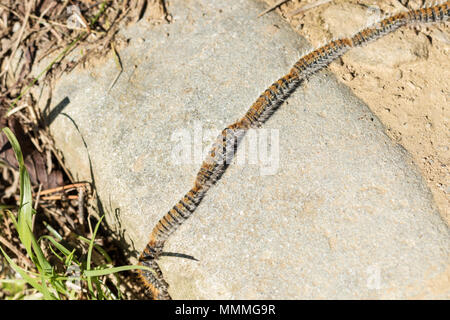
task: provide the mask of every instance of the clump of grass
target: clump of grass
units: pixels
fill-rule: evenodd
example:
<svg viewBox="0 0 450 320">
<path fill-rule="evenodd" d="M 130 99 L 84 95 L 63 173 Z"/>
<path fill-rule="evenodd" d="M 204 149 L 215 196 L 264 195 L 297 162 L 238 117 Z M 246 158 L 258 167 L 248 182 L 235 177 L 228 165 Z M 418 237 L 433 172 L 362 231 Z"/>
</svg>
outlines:
<svg viewBox="0 0 450 320">
<path fill-rule="evenodd" d="M 69 245 L 58 232 L 49 225 L 44 223 L 49 233 L 36 238 L 33 232 L 33 218 L 36 212 L 33 208 L 32 188 L 29 175 L 25 167 L 21 148 L 15 136 L 9 128 L 4 128 L 3 131 L 11 144 L 19 164 L 20 196 L 19 208 L 14 209 L 10 206 L 0 206 L 0 213 L 6 214 L 13 223 L 18 235 L 19 239 L 25 250 L 31 266 L 28 270 L 17 265 L 0 244 L 0 250 L 7 263 L 19 276 L 14 279 L 0 279 L 0 287 L 9 292 L 9 299 L 23 299 L 27 298 L 53 300 L 78 299 L 122 299 L 119 277 L 115 276 L 118 272 L 137 269 L 149 269 L 142 266 L 131 265 L 116 267 L 112 266 L 112 260 L 104 249 L 94 242 L 103 217 L 101 217 L 95 227 L 90 238 L 75 234 L 75 240 L 81 245 L 88 244 L 87 255 L 78 254 L 78 248 Z M 102 263 L 93 263 L 93 253 L 103 256 Z"/>
</svg>

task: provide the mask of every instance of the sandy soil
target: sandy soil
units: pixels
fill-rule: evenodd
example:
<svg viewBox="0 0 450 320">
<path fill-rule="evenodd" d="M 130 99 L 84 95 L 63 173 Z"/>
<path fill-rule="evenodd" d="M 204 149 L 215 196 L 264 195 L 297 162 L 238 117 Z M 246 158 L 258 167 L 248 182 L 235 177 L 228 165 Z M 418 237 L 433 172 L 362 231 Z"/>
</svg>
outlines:
<svg viewBox="0 0 450 320">
<path fill-rule="evenodd" d="M 361 99 L 365 102 L 386 127 L 386 133 L 410 153 L 415 163 L 419 168 L 431 191 L 443 219 L 450 225 L 450 152 L 449 148 L 450 134 L 449 128 L 450 110 L 449 106 L 450 92 L 450 23 L 443 23 L 432 25 L 403 28 L 362 48 L 353 49 L 328 68 Z M 335 0 L 293 15 L 299 8 L 324 1 L 314 0 L 290 0 L 276 10 L 287 20 L 298 33 L 307 39 L 315 48 L 333 39 L 349 36 L 385 15 L 419 7 L 423 1 L 408 1 L 386 0 L 379 1 L 351 0 Z M 263 0 L 271 7 L 279 0 Z"/>
</svg>

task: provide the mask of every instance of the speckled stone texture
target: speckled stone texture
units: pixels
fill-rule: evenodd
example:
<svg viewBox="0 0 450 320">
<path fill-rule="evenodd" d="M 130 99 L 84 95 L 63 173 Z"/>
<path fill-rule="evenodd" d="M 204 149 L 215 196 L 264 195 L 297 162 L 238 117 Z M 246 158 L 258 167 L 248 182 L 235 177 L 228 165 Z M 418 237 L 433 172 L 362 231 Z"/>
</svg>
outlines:
<svg viewBox="0 0 450 320">
<path fill-rule="evenodd" d="M 170 293 L 174 299 L 286 299 L 449 298 L 449 230 L 435 209 L 430 194 L 408 155 L 384 134 L 384 128 L 365 105 L 327 71 L 322 71 L 297 90 L 264 126 L 272 147 L 279 150 L 276 169 L 265 173 L 258 164 L 232 164 L 219 183 L 211 189 L 196 212 L 167 242 L 165 252 L 179 254 L 162 256 L 160 265 L 170 286 Z M 274 13 L 256 18 L 265 8 L 262 3 L 250 0 L 223 1 L 188 0 L 167 2 L 173 23 L 153 26 L 143 21 L 121 31 L 130 40 L 128 47 L 119 51 L 124 71 L 112 89 L 108 90 L 118 71 L 112 54 L 103 62 L 84 70 L 76 70 L 60 79 L 53 93 L 51 109 L 65 98 L 69 102 L 51 125 L 58 146 L 64 153 L 67 164 L 77 179 L 94 181 L 108 223 L 138 251 L 142 250 L 154 225 L 191 187 L 200 164 L 195 161 L 179 165 L 172 162 L 172 156 L 177 144 L 173 134 L 184 131 L 191 135 L 193 147 L 197 126 L 217 133 L 228 124 L 237 120 L 269 85 L 287 72 L 295 62 L 308 48 L 308 44 Z"/>
</svg>

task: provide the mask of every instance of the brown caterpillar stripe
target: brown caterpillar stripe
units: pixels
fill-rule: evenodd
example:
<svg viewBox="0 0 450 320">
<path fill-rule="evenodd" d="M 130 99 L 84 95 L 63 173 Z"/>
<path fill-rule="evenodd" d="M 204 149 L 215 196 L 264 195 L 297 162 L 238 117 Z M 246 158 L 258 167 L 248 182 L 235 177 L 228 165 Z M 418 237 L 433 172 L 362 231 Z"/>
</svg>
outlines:
<svg viewBox="0 0 450 320">
<path fill-rule="evenodd" d="M 140 277 L 155 299 L 170 299 L 168 292 L 168 284 L 164 281 L 162 273 L 156 261 L 161 253 L 167 239 L 185 220 L 189 218 L 198 206 L 209 188 L 220 179 L 233 157 L 238 146 L 248 129 L 258 127 L 268 119 L 291 93 L 295 90 L 302 81 L 326 66 L 352 48 L 366 44 L 396 30 L 402 26 L 416 23 L 439 22 L 448 20 L 450 15 L 450 0 L 445 3 L 428 8 L 424 8 L 401 13 L 385 19 L 357 33 L 352 37 L 335 40 L 309 53 L 297 61 L 288 74 L 281 78 L 266 89 L 245 114 L 243 118 L 224 129 L 219 135 L 198 173 L 193 187 L 166 215 L 161 218 L 152 231 L 149 242 L 139 258 L 141 265 L 152 267 L 154 272 L 139 270 Z"/>
</svg>

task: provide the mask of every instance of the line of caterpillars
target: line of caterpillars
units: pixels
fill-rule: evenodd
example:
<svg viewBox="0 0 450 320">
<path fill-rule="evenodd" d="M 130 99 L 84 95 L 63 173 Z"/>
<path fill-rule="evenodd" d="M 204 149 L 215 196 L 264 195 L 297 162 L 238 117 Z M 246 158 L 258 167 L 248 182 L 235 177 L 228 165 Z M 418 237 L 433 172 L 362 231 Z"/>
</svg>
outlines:
<svg viewBox="0 0 450 320">
<path fill-rule="evenodd" d="M 288 74 L 281 78 L 264 91 L 241 119 L 225 128 L 218 137 L 198 173 L 193 187 L 166 215 L 161 218 L 152 231 L 149 242 L 139 258 L 140 265 L 149 267 L 154 271 L 139 270 L 139 275 L 143 282 L 150 291 L 154 299 L 171 299 L 168 290 L 168 284 L 164 281 L 162 273 L 156 261 L 162 251 L 165 241 L 182 223 L 192 215 L 211 186 L 219 180 L 229 164 L 240 142 L 248 129 L 260 127 L 298 86 L 311 75 L 325 67 L 352 48 L 361 46 L 392 32 L 403 26 L 418 23 L 442 22 L 449 19 L 450 11 L 449 7 L 450 1 L 427 8 L 419 9 L 397 14 L 381 21 L 357 33 L 352 37 L 335 40 L 309 53 L 296 62 Z"/>
</svg>

